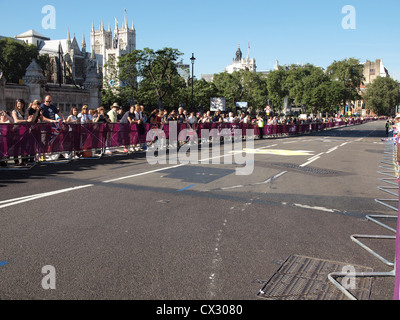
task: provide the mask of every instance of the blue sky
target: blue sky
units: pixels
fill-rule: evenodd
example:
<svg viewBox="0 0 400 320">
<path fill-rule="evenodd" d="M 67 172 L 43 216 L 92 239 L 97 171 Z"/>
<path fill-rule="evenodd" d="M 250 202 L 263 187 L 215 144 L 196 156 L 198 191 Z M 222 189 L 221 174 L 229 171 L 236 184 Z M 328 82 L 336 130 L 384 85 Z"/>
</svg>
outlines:
<svg viewBox="0 0 400 320">
<path fill-rule="evenodd" d="M 250 0 L 243 1 L 235 0 L 155 0 L 103 1 L 52 0 L 18 1 L 0 0 L 0 35 L 13 37 L 30 29 L 34 29 L 52 39 L 66 39 L 68 27 L 72 36 L 75 34 L 80 44 L 83 32 L 89 47 L 92 22 L 98 27 L 103 19 L 106 28 L 110 23 L 113 31 L 115 17 L 122 25 L 126 8 L 129 26 L 134 19 L 137 35 L 137 49 L 148 48 L 157 49 L 168 47 L 176 48 L 183 53 L 184 62 L 189 63 L 192 51 L 196 56 L 195 73 L 198 78 L 203 74 L 218 73 L 231 63 L 239 44 L 245 57 L 250 43 L 250 57 L 256 59 L 258 71 L 272 69 L 275 59 L 281 64 L 302 63 L 309 63 L 326 68 L 334 61 L 352 57 L 361 61 L 383 59 L 384 64 L 393 78 L 400 81 L 400 21 L 399 17 L 400 1 L 396 0 Z M 56 10 L 56 29 L 43 29 L 42 21 L 45 16 L 41 9 L 46 5 L 52 5 Z M 345 5 L 352 5 L 356 11 L 356 29 L 342 29 L 342 21 L 346 15 L 341 12 Z"/>
</svg>

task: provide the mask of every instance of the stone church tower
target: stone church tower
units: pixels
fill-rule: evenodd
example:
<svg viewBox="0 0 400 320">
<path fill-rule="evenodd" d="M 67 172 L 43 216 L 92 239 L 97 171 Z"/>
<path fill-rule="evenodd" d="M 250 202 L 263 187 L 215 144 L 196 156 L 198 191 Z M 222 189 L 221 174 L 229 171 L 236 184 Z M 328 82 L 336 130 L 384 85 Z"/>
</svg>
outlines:
<svg viewBox="0 0 400 320">
<path fill-rule="evenodd" d="M 91 47 L 99 64 L 99 67 L 102 71 L 104 79 L 110 81 L 108 80 L 117 76 L 111 73 L 116 70 L 116 64 L 119 58 L 136 50 L 136 31 L 133 21 L 131 29 L 128 25 L 127 20 L 125 17 L 122 27 L 119 27 L 117 19 L 115 21 L 114 32 L 111 31 L 111 26 L 109 25 L 107 31 L 104 27 L 103 21 L 97 30 L 96 30 L 93 22 L 91 32 Z M 115 67 L 113 71 L 113 67 L 105 68 L 106 63 L 115 65 Z M 108 84 L 112 86 L 116 84 L 114 83 Z"/>
</svg>

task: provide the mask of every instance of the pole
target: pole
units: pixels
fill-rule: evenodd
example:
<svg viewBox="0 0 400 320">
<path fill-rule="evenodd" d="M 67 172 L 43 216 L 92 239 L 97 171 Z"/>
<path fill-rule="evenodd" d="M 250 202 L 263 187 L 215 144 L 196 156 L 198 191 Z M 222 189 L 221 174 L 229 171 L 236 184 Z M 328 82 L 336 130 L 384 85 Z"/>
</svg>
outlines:
<svg viewBox="0 0 400 320">
<path fill-rule="evenodd" d="M 192 53 L 192 57 L 190 58 L 192 65 L 192 100 L 191 105 L 193 111 L 194 109 L 194 65 L 196 58 L 194 57 L 194 53 Z"/>
</svg>

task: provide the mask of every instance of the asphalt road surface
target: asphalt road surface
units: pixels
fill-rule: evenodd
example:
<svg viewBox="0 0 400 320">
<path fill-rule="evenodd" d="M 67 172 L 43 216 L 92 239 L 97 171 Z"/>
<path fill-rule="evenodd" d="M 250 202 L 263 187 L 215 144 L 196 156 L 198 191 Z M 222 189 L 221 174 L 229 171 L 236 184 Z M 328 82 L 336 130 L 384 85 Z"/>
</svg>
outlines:
<svg viewBox="0 0 400 320">
<path fill-rule="evenodd" d="M 352 234 L 392 234 L 364 218 L 369 214 L 393 214 L 393 210 L 377 203 L 375 198 L 388 198 L 378 187 L 382 184 L 379 169 L 385 148 L 384 121 L 378 121 L 355 126 L 295 137 L 256 140 L 254 146 L 246 149 L 248 157 L 245 164 L 229 163 L 234 154 L 217 158 L 221 164 L 202 162 L 197 164 L 173 163 L 150 165 L 144 153 L 125 156 L 105 157 L 99 160 L 79 160 L 64 164 L 43 164 L 26 172 L 0 171 L 0 300 L 110 299 L 147 300 L 257 300 L 263 281 L 268 280 L 289 256 L 297 255 L 369 267 L 378 272 L 386 272 L 392 269 L 351 241 Z M 370 300 L 392 300 L 394 278 L 375 278 L 372 283 Z M 395 241 L 385 240 L 372 243 L 381 255 L 393 261 Z M 251 175 L 237 175 L 236 168 L 252 168 Z M 44 266 L 52 266 L 56 279 L 44 278 L 52 273 Z M 54 279 L 56 287 L 45 290 L 42 283 L 51 284 Z"/>
</svg>

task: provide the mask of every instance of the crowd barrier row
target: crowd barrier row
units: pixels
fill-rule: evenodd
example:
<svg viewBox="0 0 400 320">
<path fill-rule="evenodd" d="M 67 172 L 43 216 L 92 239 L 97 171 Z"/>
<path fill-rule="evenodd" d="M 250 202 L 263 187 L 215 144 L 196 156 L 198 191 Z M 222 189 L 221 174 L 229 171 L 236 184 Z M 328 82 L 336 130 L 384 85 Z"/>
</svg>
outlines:
<svg viewBox="0 0 400 320">
<path fill-rule="evenodd" d="M 41 154 L 48 154 L 66 152 L 79 152 L 91 149 L 101 149 L 142 144 L 150 142 L 148 132 L 152 129 L 160 130 L 165 134 L 165 138 L 169 140 L 169 133 L 170 125 L 166 124 L 157 126 L 150 124 L 123 124 L 119 123 L 107 124 L 97 123 L 77 124 L 26 123 L 22 124 L 0 124 L 0 160 L 5 158 Z M 243 137 L 246 137 L 246 130 L 250 129 L 254 130 L 254 136 L 259 137 L 261 132 L 264 138 L 286 135 L 295 135 L 319 131 L 331 128 L 362 123 L 360 118 L 346 122 L 334 122 L 294 125 L 267 125 L 262 128 L 252 124 L 212 123 L 196 124 L 191 126 L 187 124 L 176 124 L 178 133 L 186 129 L 197 133 L 198 138 L 201 138 L 202 130 L 205 129 L 218 134 L 222 132 L 226 133 L 226 129 L 233 133 L 238 130 L 242 132 Z M 363 121 L 373 120 L 372 118 Z"/>
</svg>

